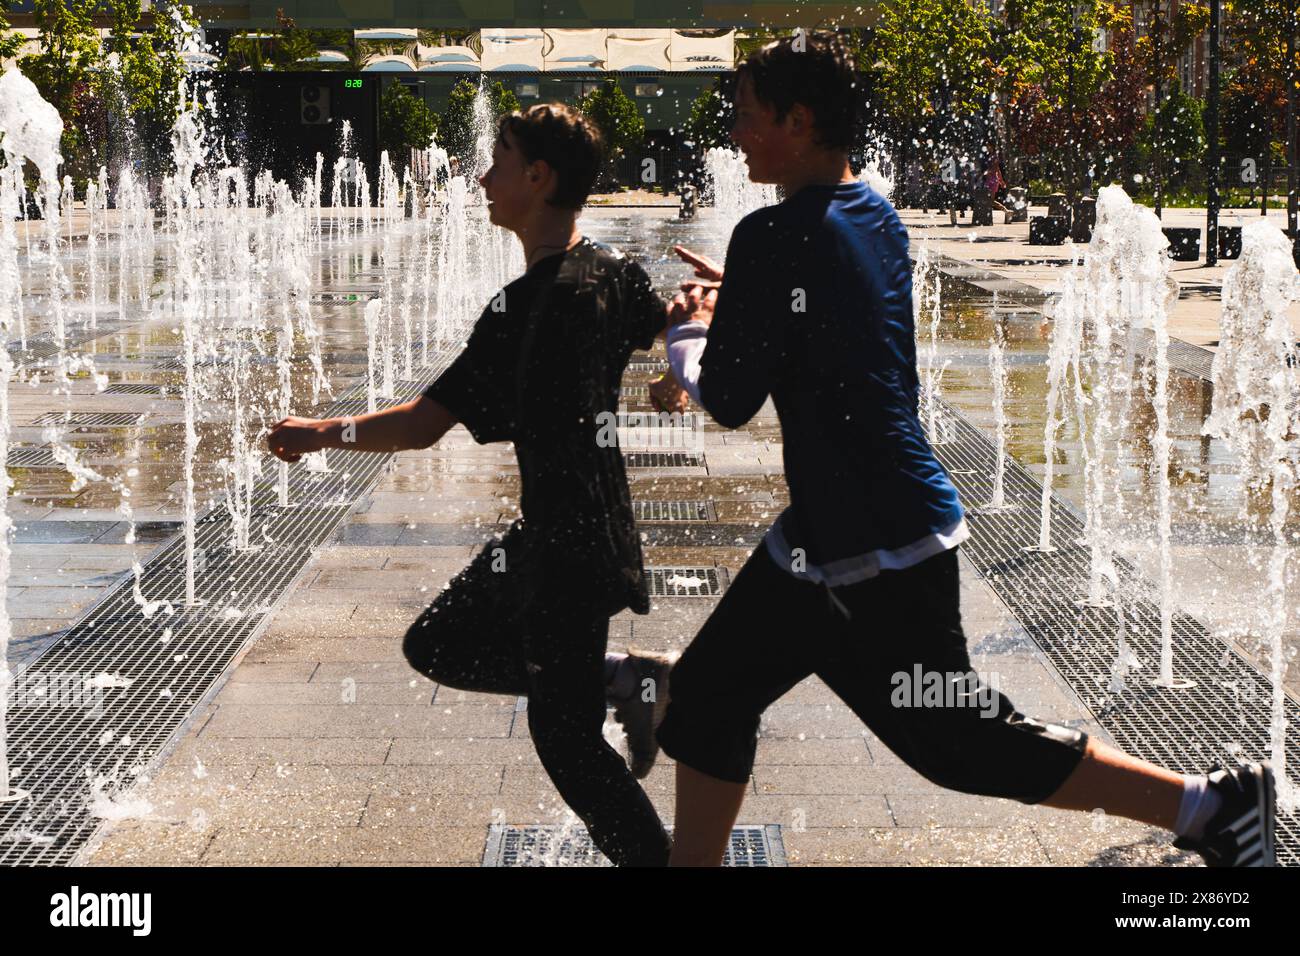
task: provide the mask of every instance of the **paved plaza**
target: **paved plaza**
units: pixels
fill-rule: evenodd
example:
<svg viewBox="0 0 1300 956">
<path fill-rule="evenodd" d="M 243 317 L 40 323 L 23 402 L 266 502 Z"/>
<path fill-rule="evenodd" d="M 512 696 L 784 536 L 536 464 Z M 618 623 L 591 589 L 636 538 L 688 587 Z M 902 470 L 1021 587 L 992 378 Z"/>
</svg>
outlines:
<svg viewBox="0 0 1300 956">
<path fill-rule="evenodd" d="M 509 445 L 478 446 L 459 426 L 434 448 L 401 453 L 273 609 L 259 635 L 240 653 L 219 685 L 199 703 L 148 781 L 131 792 L 133 810 L 108 823 L 79 859 L 90 864 L 482 864 L 493 826 L 565 825 L 568 815 L 532 751 L 523 699 L 466 693 L 437 686 L 408 668 L 400 649 L 408 625 L 489 538 L 517 515 L 518 473 Z M 819 680 L 809 678 L 765 714 L 753 779 L 739 823 L 776 827 L 790 865 L 1076 865 L 1193 864 L 1196 859 L 1171 848 L 1168 834 L 1101 814 L 1074 814 L 942 791 L 899 762 Z M 701 461 L 629 469 L 633 496 L 648 512 L 642 523 L 647 568 L 715 569 L 724 587 L 787 501 L 779 426 L 770 403 L 745 428 L 730 432 L 705 422 Z M 132 553 L 116 497 L 95 486 L 71 495 L 65 476 L 52 472 L 47 485 L 28 483 L 10 507 L 18 526 L 10 591 L 17 660 L 33 658 L 129 572 Z M 1024 712 L 1107 738 L 1107 732 L 973 564 L 963 558 L 963 617 L 976 670 L 996 674 L 1000 687 Z M 914 243 L 925 239 L 941 256 L 985 270 L 1012 286 L 1051 292 L 1051 278 L 1072 249 L 1026 246 L 1026 224 L 954 228 L 943 215 L 903 212 Z M 621 614 L 611 623 L 610 649 L 680 650 L 688 644 L 718 598 L 701 596 L 655 596 L 651 615 Z M 1226 267 L 1178 262 L 1173 268 L 1185 291 L 1174 317 L 1174 336 L 1213 349 L 1218 284 Z M 1180 605 L 1211 619 L 1215 614 L 1196 564 L 1209 558 L 1227 576 L 1222 600 L 1233 605 L 1252 580 L 1229 543 L 1212 552 L 1183 542 Z M 160 461 L 155 486 L 135 503 L 144 549 L 176 533 L 175 481 Z M 663 355 L 637 354 L 623 384 L 627 411 L 649 411 L 645 388 Z M 666 823 L 672 820 L 673 765 L 662 757 L 645 785 Z M 14 421 L 34 420 L 53 406 L 44 390 L 14 393 Z M 94 396 L 84 407 L 102 410 L 175 409 L 133 397 Z M 701 506 L 700 521 L 664 520 L 653 504 Z M 109 334 L 92 346 L 110 358 L 115 340 Z M 1194 220 L 1197 211 L 1170 210 L 1166 221 Z M 638 255 L 661 255 L 662 249 L 631 248 Z M 669 220 L 674 209 L 648 211 Z M 36 428 L 15 437 L 36 441 Z"/>
</svg>

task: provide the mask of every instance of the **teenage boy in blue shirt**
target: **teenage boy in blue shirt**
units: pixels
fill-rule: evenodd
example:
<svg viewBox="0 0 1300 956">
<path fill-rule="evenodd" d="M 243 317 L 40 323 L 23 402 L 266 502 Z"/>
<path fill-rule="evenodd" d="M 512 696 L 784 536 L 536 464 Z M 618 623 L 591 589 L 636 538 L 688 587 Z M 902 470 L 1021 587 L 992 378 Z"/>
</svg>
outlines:
<svg viewBox="0 0 1300 956">
<path fill-rule="evenodd" d="M 700 279 L 670 305 L 668 346 L 672 375 L 653 390 L 660 407 L 681 407 L 680 386 L 723 427 L 740 428 L 771 398 L 781 421 L 790 505 L 768 532 L 671 673 L 672 697 L 657 739 L 678 765 L 673 864 L 718 865 L 750 780 L 761 712 L 802 680 L 815 674 L 840 696 L 891 750 L 930 780 L 954 790 L 1084 811 L 1099 809 L 1176 831 L 1176 846 L 1198 850 L 1211 865 L 1272 865 L 1274 799 L 1272 770 L 1259 762 L 1187 777 L 1139 760 L 1082 733 L 1023 716 L 997 689 L 975 685 L 951 704 L 916 707 L 913 695 L 897 695 L 898 676 L 972 674 L 960 617 L 957 549 L 968 534 L 956 491 L 929 446 L 917 415 L 918 390 L 907 234 L 890 203 L 852 175 L 848 159 L 862 103 L 851 58 L 833 35 L 795 35 L 758 51 L 739 67 L 732 138 L 745 153 L 752 181 L 781 185 L 785 200 L 745 217 L 733 231 L 723 269 L 680 248 Z"/>
</svg>

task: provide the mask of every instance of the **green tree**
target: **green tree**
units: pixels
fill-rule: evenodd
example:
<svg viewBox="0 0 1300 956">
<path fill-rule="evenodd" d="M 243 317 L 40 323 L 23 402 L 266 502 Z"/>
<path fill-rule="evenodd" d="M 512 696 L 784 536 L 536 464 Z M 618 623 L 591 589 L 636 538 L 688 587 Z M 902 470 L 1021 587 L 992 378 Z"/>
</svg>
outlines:
<svg viewBox="0 0 1300 956">
<path fill-rule="evenodd" d="M 1285 91 L 1280 84 L 1257 82 L 1254 75 L 1243 68 L 1225 71 L 1221 111 L 1221 128 L 1224 148 L 1228 154 L 1244 158 L 1252 158 L 1258 164 L 1267 161 L 1281 166 L 1285 163 L 1283 148 L 1285 136 L 1284 118 L 1285 108 Z"/>
<path fill-rule="evenodd" d="M 256 72 L 269 70 L 290 71 L 303 68 L 303 62 L 317 56 L 319 52 L 315 31 L 298 28 L 294 19 L 286 15 L 282 7 L 276 10 L 276 27 L 268 34 L 259 32 L 239 34 L 231 38 L 221 68 L 234 71 L 246 68 Z"/>
<path fill-rule="evenodd" d="M 25 40 L 24 36 L 16 32 L 11 32 L 11 27 L 6 15 L 10 12 L 12 5 L 12 0 L 0 0 L 0 59 L 7 60 L 16 57 Z"/>
<path fill-rule="evenodd" d="M 77 181 L 84 181 L 93 160 L 88 150 L 81 149 L 85 140 L 82 116 L 88 106 L 91 72 L 100 54 L 99 40 L 92 23 L 92 16 L 101 0 L 33 0 L 33 15 L 40 34 L 39 51 L 21 57 L 19 65 L 23 72 L 35 85 L 44 99 L 56 108 L 64 123 L 60 146 L 67 172 Z"/>
<path fill-rule="evenodd" d="M 103 45 L 109 59 L 94 72 L 91 87 L 95 113 L 101 118 L 98 124 L 85 124 L 98 133 L 92 145 L 96 163 L 111 163 L 114 157 L 135 157 L 143 162 L 147 175 L 161 176 L 170 170 L 170 133 L 181 106 L 181 88 L 187 69 L 182 57 L 183 34 L 198 27 L 191 9 L 172 0 L 157 0 L 153 6 L 154 30 L 141 31 L 141 0 L 105 0 L 111 20 L 111 31 Z"/>
<path fill-rule="evenodd" d="M 394 81 L 387 84 L 381 97 L 379 125 L 379 143 L 381 150 L 388 150 L 389 158 L 399 177 L 408 164 L 410 149 L 424 149 L 429 146 L 438 129 L 439 119 L 428 107 L 422 99 L 412 94 L 402 82 Z"/>
<path fill-rule="evenodd" d="M 313 47 L 313 52 L 303 59 L 317 56 L 325 50 L 340 52 L 349 57 L 349 62 L 327 63 L 313 63 L 308 66 L 313 70 L 346 70 L 359 73 L 366 62 L 356 62 L 358 55 L 353 31 L 338 29 L 313 29 L 304 31 Z"/>
<path fill-rule="evenodd" d="M 582 98 L 578 106 L 595 124 L 601 132 L 605 145 L 605 157 L 603 177 L 608 183 L 616 182 L 617 162 L 640 146 L 645 136 L 645 121 L 636 105 L 615 80 L 609 80 Z"/>
<path fill-rule="evenodd" d="M 503 115 L 521 110 L 521 104 L 513 90 L 509 89 L 500 81 L 494 81 L 488 89 L 488 94 L 493 107 L 494 117 L 499 117 Z"/>
<path fill-rule="evenodd" d="M 1153 159 L 1153 173 L 1156 213 L 1161 213 L 1166 162 L 1174 157 L 1169 155 L 1172 144 L 1170 137 L 1176 134 L 1164 126 L 1165 119 L 1184 115 L 1184 111 L 1166 111 L 1166 91 L 1177 89 L 1177 63 L 1196 37 L 1205 32 L 1209 19 L 1209 8 L 1195 3 L 1182 3 L 1171 15 L 1166 11 L 1164 0 L 1153 0 L 1145 34 L 1137 39 L 1136 53 L 1154 90 L 1155 112 L 1151 122 L 1148 146 Z"/>
<path fill-rule="evenodd" d="M 155 105 L 161 81 L 161 65 L 148 35 L 140 32 L 141 0 L 107 0 L 112 30 L 103 43 L 107 58 L 102 67 L 94 72 L 92 82 L 95 121 L 88 121 L 84 127 L 93 133 L 92 147 L 100 164 L 111 164 L 114 157 L 151 152 L 141 146 L 149 140 L 147 115 Z"/>
<path fill-rule="evenodd" d="M 1265 169 L 1258 170 L 1261 175 L 1275 163 L 1286 165 L 1288 156 L 1300 158 L 1300 146 L 1295 129 L 1288 130 L 1285 120 L 1288 97 L 1300 96 L 1300 45 L 1295 38 L 1300 32 L 1300 0 L 1234 0 L 1228 6 L 1224 30 L 1230 73 L 1225 83 L 1226 99 L 1237 106 L 1236 113 L 1226 112 L 1225 131 L 1242 151 L 1264 161 Z M 1300 197 L 1288 195 L 1289 223 L 1300 217 Z"/>
<path fill-rule="evenodd" d="M 693 142 L 695 153 L 701 155 L 706 149 L 730 145 L 731 105 L 722 94 L 722 83 L 720 78 L 699 93 L 692 103 L 685 129 L 689 140 Z"/>
<path fill-rule="evenodd" d="M 1021 136 L 1020 144 L 1029 154 L 1044 157 L 1063 185 L 1072 207 L 1077 207 L 1084 188 L 1084 175 L 1094 164 L 1098 149 L 1106 143 L 1097 136 L 1099 99 L 1113 77 L 1114 54 L 1096 49 L 1094 39 L 1113 21 L 1108 19 L 1113 11 L 1100 0 L 1023 0 L 1019 10 L 1023 24 L 1032 25 L 1032 30 L 1022 32 L 1017 53 L 1023 68 L 1024 90 L 1011 107 L 1018 113 Z"/>
<path fill-rule="evenodd" d="M 1204 155 L 1206 144 L 1203 120 L 1204 101 L 1184 93 L 1179 82 L 1175 80 L 1171 91 L 1157 111 L 1148 117 L 1140 142 L 1143 149 L 1153 154 L 1156 149 L 1162 149 L 1162 162 L 1171 187 L 1176 188 L 1186 180 L 1189 166 L 1200 161 Z"/>
<path fill-rule="evenodd" d="M 284 71 L 299 68 L 303 61 L 308 60 L 318 55 L 319 51 L 310 31 L 298 28 L 294 20 L 286 15 L 282 8 L 277 10 L 277 22 L 276 35 L 271 47 L 271 60 L 274 69 Z"/>
<path fill-rule="evenodd" d="M 907 145 L 925 143 L 933 152 L 933 158 L 964 157 L 967 164 L 985 133 L 983 118 L 997 79 L 989 54 L 993 43 L 993 22 L 986 5 L 975 0 L 887 0 L 870 44 L 859 55 L 863 64 L 873 60 L 874 95 L 887 117 L 887 126 L 896 139 Z"/>
<path fill-rule="evenodd" d="M 475 129 L 474 104 L 480 86 L 468 78 L 463 78 L 453 87 L 448 99 L 448 104 L 438 121 L 439 145 L 446 149 L 449 156 L 457 156 L 464 162 L 475 154 L 477 136 L 483 132 Z M 519 110 L 520 104 L 516 96 L 498 80 L 483 89 L 491 104 L 492 119 Z M 466 165 L 465 172 L 470 171 Z"/>
</svg>

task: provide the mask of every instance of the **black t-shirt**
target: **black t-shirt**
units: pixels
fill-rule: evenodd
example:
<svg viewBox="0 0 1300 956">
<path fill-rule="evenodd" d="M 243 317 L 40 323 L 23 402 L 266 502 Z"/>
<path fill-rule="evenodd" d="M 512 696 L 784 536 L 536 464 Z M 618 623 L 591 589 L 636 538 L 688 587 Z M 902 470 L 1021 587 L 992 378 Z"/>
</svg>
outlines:
<svg viewBox="0 0 1300 956">
<path fill-rule="evenodd" d="M 625 606 L 644 614 L 649 608 L 640 548 L 621 453 L 617 445 L 597 440 L 610 434 L 623 373 L 632 350 L 650 348 L 665 322 L 665 307 L 642 268 L 611 247 L 583 238 L 574 248 L 542 260 L 499 292 L 484 310 L 460 356 L 423 394 L 445 406 L 480 442 L 513 441 L 519 464 L 524 537 L 533 553 L 530 566 L 579 572 L 594 604 L 603 598 L 612 614 Z"/>
</svg>

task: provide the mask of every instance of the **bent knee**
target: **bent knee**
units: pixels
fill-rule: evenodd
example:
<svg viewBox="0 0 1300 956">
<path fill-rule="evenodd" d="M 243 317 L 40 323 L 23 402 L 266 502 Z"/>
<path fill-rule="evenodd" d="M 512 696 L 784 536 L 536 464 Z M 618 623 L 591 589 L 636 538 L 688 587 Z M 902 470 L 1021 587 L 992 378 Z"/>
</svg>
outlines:
<svg viewBox="0 0 1300 956">
<path fill-rule="evenodd" d="M 410 625 L 403 639 L 402 650 L 404 657 L 413 669 L 437 681 L 439 680 L 437 663 L 440 628 L 434 624 L 427 612 Z"/>
</svg>

